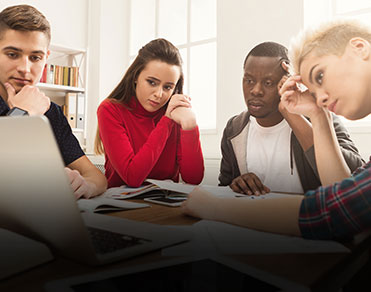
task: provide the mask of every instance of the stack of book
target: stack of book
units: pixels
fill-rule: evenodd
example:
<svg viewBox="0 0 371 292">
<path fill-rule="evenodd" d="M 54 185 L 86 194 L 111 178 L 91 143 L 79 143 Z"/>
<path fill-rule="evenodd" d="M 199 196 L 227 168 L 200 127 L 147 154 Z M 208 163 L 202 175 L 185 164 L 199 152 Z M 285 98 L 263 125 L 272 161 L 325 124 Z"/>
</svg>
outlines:
<svg viewBox="0 0 371 292">
<path fill-rule="evenodd" d="M 63 66 L 50 64 L 46 64 L 44 68 L 42 76 L 40 80 L 41 83 L 45 83 L 59 85 L 78 87 L 79 68 L 74 66 Z"/>
</svg>

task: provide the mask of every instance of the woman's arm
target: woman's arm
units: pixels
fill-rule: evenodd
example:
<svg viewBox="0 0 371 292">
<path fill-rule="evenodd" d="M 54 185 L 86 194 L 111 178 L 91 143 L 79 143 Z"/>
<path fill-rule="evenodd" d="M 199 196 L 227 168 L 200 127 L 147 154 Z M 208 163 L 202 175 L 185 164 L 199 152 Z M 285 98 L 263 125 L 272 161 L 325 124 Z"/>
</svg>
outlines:
<svg viewBox="0 0 371 292">
<path fill-rule="evenodd" d="M 334 183 L 350 176 L 350 171 L 341 152 L 334 129 L 330 113 L 326 109 L 318 107 L 313 96 L 310 95 L 309 91 L 302 92 L 297 88 L 296 83 L 301 81 L 300 76 L 292 76 L 285 82 L 280 91 L 281 95 L 281 103 L 289 112 L 300 115 L 304 115 L 310 118 L 312 125 L 316 162 L 322 185 L 326 185 Z"/>
<path fill-rule="evenodd" d="M 180 139 L 178 140 L 177 151 L 177 161 L 179 165 L 179 171 L 184 182 L 197 185 L 202 181 L 204 174 L 204 161 L 200 142 L 199 131 L 194 113 L 191 108 L 181 107 L 176 107 L 171 114 L 172 119 L 180 124 Z"/>
<path fill-rule="evenodd" d="M 123 121 L 118 108 L 109 103 L 100 105 L 97 113 L 98 117 L 99 130 L 100 136 L 104 145 L 105 153 L 109 158 L 115 170 L 126 183 L 131 186 L 136 187 L 141 185 L 153 168 L 162 152 L 174 126 L 174 122 L 166 116 L 163 116 L 138 152 L 135 154 L 129 138 L 130 131 L 136 131 L 136 129 L 126 129 L 123 125 Z"/>
</svg>

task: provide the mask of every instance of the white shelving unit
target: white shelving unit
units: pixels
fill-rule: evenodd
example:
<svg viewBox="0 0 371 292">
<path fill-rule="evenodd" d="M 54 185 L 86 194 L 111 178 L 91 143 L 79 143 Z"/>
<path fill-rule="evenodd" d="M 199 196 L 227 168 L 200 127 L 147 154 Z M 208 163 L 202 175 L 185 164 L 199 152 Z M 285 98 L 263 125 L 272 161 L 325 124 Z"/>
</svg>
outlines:
<svg viewBox="0 0 371 292">
<path fill-rule="evenodd" d="M 59 85 L 44 83 L 38 83 L 37 85 L 40 89 L 45 90 L 52 91 L 56 91 L 75 92 L 79 92 L 84 93 L 85 91 L 85 89 L 80 87 L 75 87 L 69 86 Z"/>
<path fill-rule="evenodd" d="M 47 61 L 48 64 L 72 67 L 74 66 L 79 68 L 78 81 L 78 87 L 69 86 L 46 83 L 38 83 L 37 86 L 49 96 L 52 101 L 61 106 L 65 103 L 65 95 L 69 92 L 84 93 L 85 97 L 84 107 L 85 119 L 83 129 L 77 128 L 72 128 L 73 133 L 79 141 L 84 151 L 86 148 L 86 128 L 87 101 L 88 97 L 87 92 L 87 50 L 83 49 L 72 48 L 60 45 L 52 44 L 49 49 L 51 53 Z"/>
</svg>

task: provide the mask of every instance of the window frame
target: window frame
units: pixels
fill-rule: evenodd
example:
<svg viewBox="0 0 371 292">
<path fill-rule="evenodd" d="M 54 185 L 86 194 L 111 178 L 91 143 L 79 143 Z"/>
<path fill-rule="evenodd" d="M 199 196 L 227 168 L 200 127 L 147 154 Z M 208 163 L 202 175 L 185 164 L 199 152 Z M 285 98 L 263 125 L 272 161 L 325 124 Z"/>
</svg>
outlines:
<svg viewBox="0 0 371 292">
<path fill-rule="evenodd" d="M 191 81 L 190 75 L 191 59 L 191 48 L 202 45 L 215 43 L 216 51 L 217 49 L 217 0 L 214 0 L 216 5 L 215 14 L 216 18 L 215 29 L 215 37 L 195 41 L 191 41 L 191 1 L 195 0 L 185 0 L 187 3 L 187 26 L 186 43 L 178 44 L 173 44 L 180 50 L 186 50 L 187 57 L 186 62 L 182 65 L 186 68 L 184 78 L 186 80 L 184 89 L 183 87 L 184 92 L 192 94 L 190 93 Z M 200 128 L 200 134 L 217 134 L 217 57 L 216 57 L 215 61 L 216 70 L 215 75 L 215 94 L 214 98 L 215 110 L 215 117 L 214 126 L 211 128 Z M 155 31 L 154 39 L 160 37 L 159 32 L 159 22 L 160 4 L 160 0 L 152 0 L 155 1 L 155 14 L 154 16 L 155 26 L 154 32 Z M 129 51 L 129 65 L 134 60 L 137 54 L 131 54 L 130 49 Z M 133 38 L 132 37 L 131 30 L 130 28 L 129 39 L 129 49 Z M 131 11 L 130 13 L 130 18 L 132 18 Z M 136 0 L 131 0 L 130 3 L 131 6 L 131 2 Z"/>
</svg>

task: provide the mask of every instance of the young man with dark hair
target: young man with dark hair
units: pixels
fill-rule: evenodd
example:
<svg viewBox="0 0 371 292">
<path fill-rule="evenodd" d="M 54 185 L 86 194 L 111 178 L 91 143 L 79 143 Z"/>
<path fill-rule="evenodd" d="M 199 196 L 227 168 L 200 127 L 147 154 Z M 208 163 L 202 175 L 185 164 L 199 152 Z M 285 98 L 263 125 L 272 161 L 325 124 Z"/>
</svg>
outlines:
<svg viewBox="0 0 371 292">
<path fill-rule="evenodd" d="M 35 85 L 39 80 L 50 52 L 49 47 L 51 36 L 49 21 L 34 7 L 27 5 L 18 5 L 9 7 L 0 12 L 0 116 L 35 115 L 46 115 L 51 125 L 66 167 L 65 169 L 76 197 L 77 198 L 83 197 L 88 198 L 98 195 L 105 191 L 107 184 L 105 177 L 89 160 L 84 154 L 68 123 L 60 107 L 55 104 L 42 92 Z"/>
<path fill-rule="evenodd" d="M 229 185 L 236 192 L 259 195 L 272 191 L 303 193 L 321 185 L 315 161 L 311 122 L 302 116 L 288 113 L 280 104 L 280 96 L 278 90 L 279 83 L 284 81 L 288 74 L 287 70 L 288 62 L 287 49 L 278 43 L 270 42 L 264 42 L 253 48 L 248 54 L 244 62 L 243 91 L 247 110 L 229 120 L 225 129 L 221 144 L 222 154 L 221 168 L 219 177 L 220 185 Z M 362 164 L 362 159 L 346 130 L 337 116 L 332 116 L 337 139 L 344 157 L 349 167 L 353 171 Z"/>
</svg>

